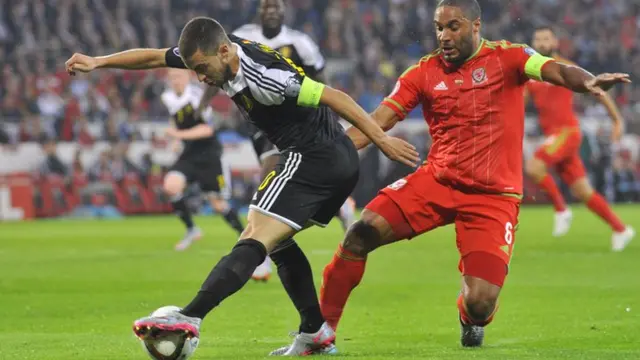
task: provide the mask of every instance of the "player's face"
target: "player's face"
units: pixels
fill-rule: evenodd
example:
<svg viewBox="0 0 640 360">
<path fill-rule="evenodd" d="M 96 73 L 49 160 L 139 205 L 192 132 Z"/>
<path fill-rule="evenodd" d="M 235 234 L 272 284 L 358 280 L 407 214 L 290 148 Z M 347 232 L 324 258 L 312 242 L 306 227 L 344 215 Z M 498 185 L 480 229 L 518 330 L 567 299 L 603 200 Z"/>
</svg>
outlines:
<svg viewBox="0 0 640 360">
<path fill-rule="evenodd" d="M 205 83 L 210 86 L 222 87 L 224 83 L 234 77 L 230 66 L 231 57 L 230 44 L 222 44 L 216 55 L 207 55 L 198 50 L 187 62 L 188 67 L 192 69 L 196 72 L 199 81 Z"/>
<path fill-rule="evenodd" d="M 532 45 L 536 51 L 545 56 L 549 56 L 556 50 L 558 43 L 557 39 L 552 31 L 548 29 L 537 30 L 534 34 Z"/>
<path fill-rule="evenodd" d="M 170 69 L 167 75 L 170 87 L 177 93 L 182 93 L 186 87 L 189 82 L 189 73 L 187 70 L 177 69 Z"/>
<path fill-rule="evenodd" d="M 442 51 L 445 60 L 452 63 L 462 63 L 473 54 L 474 50 L 473 40 L 474 34 L 479 33 L 480 25 L 480 19 L 473 20 L 467 19 L 462 11 L 459 7 L 447 6 L 443 6 L 436 9 L 434 21 L 439 47 Z"/>
<path fill-rule="evenodd" d="M 282 25 L 284 17 L 284 5 L 282 0 L 262 0 L 260 4 L 259 12 L 261 20 L 263 27 L 270 29 L 279 29 Z"/>
</svg>

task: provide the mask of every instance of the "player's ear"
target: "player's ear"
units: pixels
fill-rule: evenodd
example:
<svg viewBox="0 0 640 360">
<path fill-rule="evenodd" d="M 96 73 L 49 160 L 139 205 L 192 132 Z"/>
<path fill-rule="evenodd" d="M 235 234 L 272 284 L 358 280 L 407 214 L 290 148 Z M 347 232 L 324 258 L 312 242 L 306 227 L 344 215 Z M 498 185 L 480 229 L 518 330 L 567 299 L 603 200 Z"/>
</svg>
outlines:
<svg viewBox="0 0 640 360">
<path fill-rule="evenodd" d="M 228 63 L 230 59 L 230 54 L 231 50 L 230 48 L 230 44 L 226 43 L 223 43 L 219 46 L 218 51 L 218 55 L 223 63 Z"/>
<path fill-rule="evenodd" d="M 472 28 L 474 33 L 480 33 L 481 29 L 481 22 L 480 17 L 472 22 Z"/>
</svg>

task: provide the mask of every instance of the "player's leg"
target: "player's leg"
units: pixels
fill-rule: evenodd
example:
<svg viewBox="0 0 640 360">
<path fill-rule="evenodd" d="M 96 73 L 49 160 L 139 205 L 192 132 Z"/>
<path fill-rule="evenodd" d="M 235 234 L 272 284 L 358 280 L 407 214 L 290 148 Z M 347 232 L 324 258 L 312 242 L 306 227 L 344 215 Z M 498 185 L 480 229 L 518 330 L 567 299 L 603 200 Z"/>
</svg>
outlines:
<svg viewBox="0 0 640 360">
<path fill-rule="evenodd" d="M 207 159 L 198 165 L 198 175 L 197 180 L 203 192 L 205 192 L 212 207 L 216 212 L 222 216 L 227 224 L 239 234 L 244 230 L 244 226 L 240 220 L 237 210 L 231 206 L 228 200 L 231 196 L 231 188 L 228 182 L 230 179 L 230 170 L 228 164 L 224 163 L 221 158 L 215 157 Z"/>
<path fill-rule="evenodd" d="M 274 171 L 281 157 L 275 146 L 263 140 L 263 145 L 258 145 L 254 144 L 254 148 L 256 149 L 261 165 L 261 179 L 266 179 L 269 174 Z M 261 282 L 265 282 L 270 279 L 272 272 L 271 256 L 267 256 L 264 262 L 258 266 L 252 275 L 253 280 Z M 291 242 L 295 243 L 294 239 L 290 239 L 286 242 Z"/>
<path fill-rule="evenodd" d="M 163 189 L 166 195 L 171 199 L 171 203 L 175 214 L 181 219 L 186 228 L 185 236 L 176 244 L 175 249 L 180 251 L 189 247 L 195 241 L 202 237 L 202 231 L 194 225 L 191 213 L 186 203 L 184 196 L 184 191 L 188 183 L 188 176 L 192 170 L 189 164 L 184 159 L 179 159 L 165 176 L 163 183 Z"/>
<path fill-rule="evenodd" d="M 549 137 L 537 150 L 532 158 L 528 159 L 525 164 L 525 173 L 542 188 L 546 192 L 554 207 L 555 211 L 553 236 L 563 236 L 569 231 L 573 218 L 571 210 L 566 205 L 565 200 L 552 176 L 549 174 L 548 170 L 555 167 L 565 159 L 576 151 L 579 146 L 579 141 L 580 137 L 579 130 L 569 129 L 564 129 L 557 134 Z"/>
<path fill-rule="evenodd" d="M 341 223 L 345 232 L 356 220 L 356 211 L 355 202 L 350 196 L 343 204 L 340 209 L 337 216 Z"/>
<path fill-rule="evenodd" d="M 268 252 L 274 249 L 279 242 L 290 237 L 302 228 L 294 224 L 250 209 L 248 223 L 239 240 L 228 255 L 224 256 L 215 266 L 205 280 L 200 290 L 194 298 L 182 311 L 163 317 L 147 317 L 137 320 L 134 324 L 134 331 L 140 337 L 150 336 L 155 330 L 178 331 L 187 332 L 199 337 L 199 330 L 202 319 L 225 299 L 235 293 L 244 286 L 257 266 L 263 262 Z"/>
<path fill-rule="evenodd" d="M 491 323 L 498 307 L 498 297 L 506 277 L 515 239 L 515 232 L 518 222 L 519 200 L 497 195 L 478 195 L 460 194 L 459 199 L 458 214 L 456 220 L 457 245 L 461 256 L 460 265 L 460 270 L 463 276 L 462 283 L 462 289 L 458 297 L 457 303 L 461 328 L 461 344 L 466 347 L 473 347 L 482 345 L 484 337 L 484 327 Z"/>
<path fill-rule="evenodd" d="M 564 159 L 568 133 L 562 131 L 560 134 L 548 137 L 544 144 L 535 152 L 534 156 L 529 159 L 525 162 L 525 171 L 528 176 L 546 192 L 553 205 L 555 212 L 553 231 L 553 236 L 562 236 L 569 232 L 573 218 L 573 214 L 567 205 L 561 192 L 553 178 L 549 173 L 549 169 L 554 167 Z"/>
<path fill-rule="evenodd" d="M 610 226 L 613 232 L 611 242 L 613 251 L 622 251 L 634 237 L 635 233 L 634 229 L 624 224 L 610 206 L 604 197 L 596 191 L 591 185 L 586 176 L 586 171 L 580 157 L 576 154 L 561 165 L 560 175 L 569 186 L 575 198 L 586 204 L 589 209 L 598 216 Z"/>
<path fill-rule="evenodd" d="M 335 147 L 321 151 L 313 155 L 309 155 L 310 158 L 319 159 L 309 170 L 304 172 L 308 176 L 300 178 L 302 184 L 323 184 L 315 187 L 307 186 L 299 186 L 300 194 L 296 202 L 303 204 L 302 208 L 309 208 L 309 205 L 315 204 L 309 222 L 323 227 L 328 224 L 354 189 L 357 183 L 359 175 L 359 161 L 358 154 L 351 140 L 345 136 L 335 141 Z M 312 282 L 301 282 L 296 279 L 301 276 L 311 277 L 311 271 L 307 261 L 303 264 L 297 264 L 291 261 L 292 257 L 285 256 L 285 252 L 301 252 L 297 246 L 289 246 L 280 251 L 273 251 L 272 258 L 278 268 L 278 273 L 284 286 L 303 320 L 306 308 L 315 314 L 320 308 Z M 302 320 L 300 332 L 292 344 L 273 351 L 270 355 L 287 355 L 304 354 L 305 349 L 317 342 L 316 337 L 328 339 L 335 338 L 335 331 L 325 323 L 319 330 L 315 330 Z M 335 347 L 332 343 L 330 346 L 324 346 L 314 353 L 326 354 L 335 352 Z M 326 159 L 331 159 L 331 166 L 322 166 L 328 162 Z M 263 208 L 270 205 L 257 203 Z M 310 307 L 311 303 L 318 306 Z M 309 295 L 314 294 L 313 300 Z M 324 320 L 320 312 L 319 316 Z M 307 290 L 306 286 L 312 287 Z"/>
<path fill-rule="evenodd" d="M 331 261 L 324 269 L 322 286 L 320 294 L 320 301 L 323 314 L 328 323 L 336 329 L 347 301 L 352 291 L 360 282 L 364 274 L 368 254 L 381 246 L 409 238 L 450 222 L 450 216 L 446 208 L 451 206 L 449 189 L 436 182 L 429 168 L 421 168 L 413 174 L 390 185 L 385 189 L 365 207 L 360 219 L 349 228 L 343 241 L 339 246 Z"/>
</svg>

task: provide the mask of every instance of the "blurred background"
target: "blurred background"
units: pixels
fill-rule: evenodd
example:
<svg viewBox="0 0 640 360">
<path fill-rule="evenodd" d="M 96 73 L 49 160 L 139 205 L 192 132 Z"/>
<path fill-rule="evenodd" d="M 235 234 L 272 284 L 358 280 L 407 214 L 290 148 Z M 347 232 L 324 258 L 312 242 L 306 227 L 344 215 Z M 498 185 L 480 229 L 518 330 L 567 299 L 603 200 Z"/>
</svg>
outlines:
<svg viewBox="0 0 640 360">
<path fill-rule="evenodd" d="M 182 27 L 191 17 L 202 15 L 216 17 L 230 31 L 256 19 L 258 0 L 16 0 L 0 2 L 0 17 L 0 220 L 35 217 L 88 216 L 170 212 L 171 208 L 161 190 L 162 176 L 176 155 L 162 135 L 170 117 L 159 98 L 167 83 L 164 71 L 98 71 L 89 75 L 69 77 L 63 63 L 74 52 L 100 55 L 137 47 L 168 47 L 176 44 Z M 611 92 L 625 118 L 625 134 L 621 142 L 611 143 L 610 120 L 603 106 L 589 96 L 576 96 L 576 112 L 580 115 L 584 136 L 582 154 L 595 187 L 613 202 L 640 202 L 640 29 L 640 0 L 485 0 L 480 2 L 483 8 L 483 36 L 489 39 L 507 39 L 513 42 L 530 43 L 532 31 L 540 24 L 553 24 L 561 40 L 561 53 L 592 72 L 629 72 L 636 83 L 632 86 L 618 87 Z M 367 110 L 372 111 L 391 89 L 402 70 L 436 48 L 432 19 L 435 0 L 287 0 L 286 24 L 306 32 L 319 44 L 327 62 L 325 73 L 331 85 L 349 93 Z M 239 207 L 248 204 L 258 180 L 258 165 L 235 105 L 222 94 L 212 100 L 218 133 L 233 171 L 233 200 Z M 359 206 L 363 206 L 379 189 L 412 170 L 387 161 L 376 149 L 368 148 L 361 152 L 362 176 L 354 196 Z M 425 156 L 431 143 L 420 111 L 415 111 L 393 131 L 416 145 Z M 542 139 L 535 120 L 535 109 L 527 109 L 525 156 L 530 156 Z M 527 181 L 525 199 L 526 203 L 546 203 L 544 195 Z M 191 205 L 204 213 L 212 211 L 195 195 Z"/>
</svg>

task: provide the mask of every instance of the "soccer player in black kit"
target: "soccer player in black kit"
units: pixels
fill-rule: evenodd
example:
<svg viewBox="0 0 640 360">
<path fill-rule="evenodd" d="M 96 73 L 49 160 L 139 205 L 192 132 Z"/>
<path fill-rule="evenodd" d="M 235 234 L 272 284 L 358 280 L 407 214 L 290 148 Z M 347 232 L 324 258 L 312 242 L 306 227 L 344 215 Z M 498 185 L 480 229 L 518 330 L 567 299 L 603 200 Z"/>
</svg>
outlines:
<svg viewBox="0 0 640 360">
<path fill-rule="evenodd" d="M 222 147 L 214 133 L 213 127 L 205 118 L 211 121 L 212 112 L 210 107 L 206 107 L 206 113 L 197 114 L 204 91 L 196 85 L 190 83 L 190 72 L 182 69 L 171 69 L 168 73 L 169 88 L 162 93 L 161 99 L 171 115 L 171 125 L 166 131 L 167 135 L 183 143 L 183 149 L 181 154 L 165 176 L 163 186 L 164 191 L 170 198 L 174 211 L 180 218 L 188 230 L 182 240 L 176 244 L 176 250 L 181 251 L 190 246 L 193 241 L 198 239 L 202 236 L 202 232 L 194 223 L 189 209 L 184 198 L 184 190 L 188 184 L 197 183 L 202 191 L 206 196 L 216 213 L 221 214 L 227 223 L 240 234 L 245 228 L 240 221 L 236 210 L 229 205 L 228 199 L 230 195 L 228 186 L 229 174 L 228 168 L 222 161 Z"/>
<path fill-rule="evenodd" d="M 283 153 L 275 169 L 265 177 L 253 199 L 248 216 L 248 224 L 230 253 L 223 257 L 212 270 L 194 299 L 179 312 L 160 317 L 145 317 L 134 322 L 134 332 L 141 338 L 151 337 L 159 331 L 175 331 L 199 336 L 201 320 L 225 299 L 243 287 L 255 269 L 269 254 L 278 267 L 278 273 L 285 289 L 302 318 L 299 331 L 292 344 L 274 355 L 305 355 L 335 352 L 335 334 L 322 317 L 308 259 L 291 237 L 308 226 L 327 224 L 340 208 L 355 186 L 358 179 L 359 161 L 357 150 L 338 122 L 340 116 L 361 130 L 389 158 L 414 167 L 419 160 L 415 147 L 402 140 L 388 136 L 377 124 L 352 98 L 340 91 L 310 79 L 293 62 L 266 46 L 228 34 L 214 18 L 198 17 L 189 21 L 182 31 L 178 47 L 163 49 L 136 49 L 96 58 L 76 53 L 65 63 L 68 73 L 87 72 L 98 68 L 146 69 L 160 67 L 186 67 L 195 71 L 200 81 L 220 88 L 234 101 L 246 118 L 260 129 Z"/>
<path fill-rule="evenodd" d="M 316 43 L 305 33 L 291 28 L 284 24 L 285 5 L 283 0 L 261 0 L 258 9 L 260 24 L 246 24 L 235 30 L 232 35 L 269 46 L 301 68 L 305 75 L 318 82 L 327 83 L 324 74 L 325 60 Z M 280 158 L 279 151 L 267 138 L 263 132 L 257 130 L 251 136 L 253 146 L 262 166 L 262 178 L 274 169 Z M 340 221 L 345 232 L 351 224 L 355 222 L 356 212 L 354 199 L 348 198 L 336 215 Z M 257 267 L 252 279 L 265 281 L 269 279 L 272 271 L 268 256 L 264 263 Z M 204 101 L 209 102 L 214 93 L 215 87 L 210 87 L 206 92 Z"/>
</svg>

